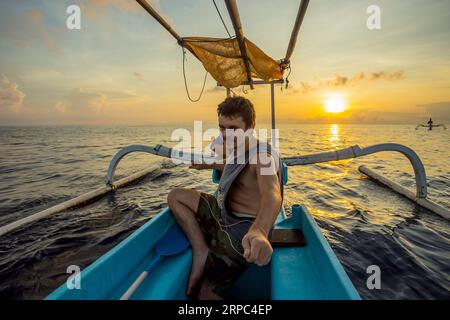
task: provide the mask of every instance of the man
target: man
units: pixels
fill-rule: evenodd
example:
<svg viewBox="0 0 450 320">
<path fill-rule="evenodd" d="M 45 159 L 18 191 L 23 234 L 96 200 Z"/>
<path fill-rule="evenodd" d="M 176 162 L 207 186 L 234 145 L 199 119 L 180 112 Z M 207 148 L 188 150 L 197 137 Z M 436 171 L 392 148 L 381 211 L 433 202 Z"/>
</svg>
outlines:
<svg viewBox="0 0 450 320">
<path fill-rule="evenodd" d="M 176 221 L 185 232 L 192 248 L 193 258 L 187 291 L 188 296 L 196 295 L 200 299 L 223 299 L 234 283 L 251 262 L 262 267 L 270 262 L 273 250 L 269 241 L 269 236 L 282 204 L 282 192 L 281 175 L 277 175 L 278 158 L 268 145 L 258 143 L 258 147 L 252 146 L 252 134 L 244 136 L 243 144 L 236 145 L 237 135 L 230 135 L 230 132 L 252 132 L 255 126 L 255 113 L 252 103 L 243 97 L 229 97 L 217 107 L 219 126 L 227 154 L 225 164 L 194 164 L 190 168 L 201 169 L 217 169 L 222 171 L 217 197 L 191 189 L 175 188 L 168 194 L 168 204 Z M 236 157 L 236 151 L 242 147 L 244 151 Z M 234 161 L 238 158 L 244 161 Z"/>
</svg>

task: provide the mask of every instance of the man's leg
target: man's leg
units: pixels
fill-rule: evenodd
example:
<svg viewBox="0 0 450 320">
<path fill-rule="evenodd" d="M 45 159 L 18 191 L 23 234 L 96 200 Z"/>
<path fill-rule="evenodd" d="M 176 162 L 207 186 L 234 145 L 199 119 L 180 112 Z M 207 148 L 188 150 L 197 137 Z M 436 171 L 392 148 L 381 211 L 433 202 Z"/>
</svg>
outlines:
<svg viewBox="0 0 450 320">
<path fill-rule="evenodd" d="M 193 257 L 187 292 L 188 295 L 192 295 L 193 290 L 202 278 L 204 267 L 209 250 L 203 234 L 195 217 L 200 199 L 200 193 L 191 189 L 176 188 L 171 190 L 167 199 L 169 207 L 173 214 L 175 220 L 184 231 L 191 245 L 192 249 Z"/>
<path fill-rule="evenodd" d="M 234 227 L 223 229 L 219 228 L 213 237 L 214 240 L 211 244 L 205 266 L 203 279 L 199 294 L 197 299 L 204 300 L 210 300 L 225 299 L 236 282 L 240 277 L 244 271 L 248 268 L 249 264 L 242 255 L 243 250 L 241 242 L 240 232 L 232 228 L 244 225 L 236 223 Z M 249 220 L 243 228 L 242 232 L 246 231 L 251 224 Z M 214 206 L 212 210 L 217 210 Z"/>
</svg>

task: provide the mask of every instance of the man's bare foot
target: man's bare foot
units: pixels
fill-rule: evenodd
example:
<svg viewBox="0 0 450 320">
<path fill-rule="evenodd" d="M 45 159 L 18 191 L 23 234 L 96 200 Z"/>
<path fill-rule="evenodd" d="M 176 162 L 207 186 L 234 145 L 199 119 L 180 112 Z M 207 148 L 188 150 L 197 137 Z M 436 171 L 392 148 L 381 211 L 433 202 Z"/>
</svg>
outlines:
<svg viewBox="0 0 450 320">
<path fill-rule="evenodd" d="M 192 296 L 197 286 L 199 285 L 202 278 L 207 257 L 209 252 L 208 247 L 204 250 L 193 250 L 192 259 L 192 263 L 190 275 L 188 283 L 187 294 L 188 296 Z"/>
</svg>

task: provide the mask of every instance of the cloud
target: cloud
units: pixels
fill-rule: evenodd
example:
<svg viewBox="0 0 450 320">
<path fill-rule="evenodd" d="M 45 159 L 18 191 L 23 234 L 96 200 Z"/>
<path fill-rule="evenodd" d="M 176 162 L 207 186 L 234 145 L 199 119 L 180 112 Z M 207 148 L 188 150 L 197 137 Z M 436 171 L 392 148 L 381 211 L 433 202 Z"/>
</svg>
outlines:
<svg viewBox="0 0 450 320">
<path fill-rule="evenodd" d="M 81 3 L 77 3 L 80 7 L 82 14 L 92 19 L 97 19 L 100 15 L 104 13 L 107 8 L 113 7 L 125 12 L 136 12 L 139 7 L 135 1 L 113 0 L 92 0 L 87 3 L 89 4 Z"/>
<path fill-rule="evenodd" d="M 350 112 L 347 121 L 350 123 L 393 123 L 414 124 L 418 122 L 422 117 L 422 113 L 414 111 L 404 112 L 387 111 L 369 110 L 365 109 L 363 110 L 354 110 Z"/>
<path fill-rule="evenodd" d="M 408 124 L 415 125 L 421 122 L 426 118 L 421 110 L 413 109 L 404 112 L 396 111 L 377 110 L 376 108 L 368 107 L 361 109 L 349 109 L 338 115 L 320 112 L 313 112 L 310 116 L 306 116 L 304 120 L 316 123 L 342 123 L 365 124 Z"/>
<path fill-rule="evenodd" d="M 49 51 L 50 52 L 57 55 L 61 55 L 63 53 L 63 49 L 56 45 L 55 40 L 55 35 L 50 33 L 46 27 L 44 23 L 44 18 L 42 12 L 37 10 L 33 10 L 29 15 L 28 20 L 29 18 L 29 26 L 33 34 L 38 35 L 43 38 L 46 45 Z"/>
<path fill-rule="evenodd" d="M 108 13 L 108 10 L 112 8 L 127 13 L 131 13 L 140 15 L 150 19 L 153 19 L 148 14 L 136 1 L 130 0 L 92 0 L 82 4 L 79 0 L 77 4 L 80 6 L 82 14 L 89 18 L 96 23 L 102 26 L 102 28 L 112 30 L 116 29 L 118 27 L 111 21 L 111 17 Z M 175 24 L 172 18 L 160 10 L 160 0 L 146 0 L 148 4 L 155 8 L 164 19 L 167 22 L 174 28 Z"/>
<path fill-rule="evenodd" d="M 101 98 L 104 94 L 96 92 L 88 92 L 82 88 L 76 88 L 69 93 L 65 98 L 63 111 L 65 112 L 81 114 L 88 114 L 94 110 L 95 108 L 99 106 L 99 102 Z"/>
<path fill-rule="evenodd" d="M 89 103 L 89 107 L 93 109 L 95 111 L 101 113 L 105 111 L 105 109 L 109 103 L 109 100 L 107 95 L 102 93 L 98 96 L 90 101 Z"/>
<path fill-rule="evenodd" d="M 108 9 L 112 7 L 121 11 L 126 12 L 136 13 L 142 10 L 141 6 L 135 1 L 117 0 L 89 0 L 88 4 L 82 3 L 78 3 L 81 9 L 82 14 L 86 14 L 89 18 L 96 19 L 101 15 Z M 160 0 L 146 0 L 150 5 L 158 7 Z"/>
<path fill-rule="evenodd" d="M 60 113 L 73 116 L 88 117 L 94 113 L 101 114 L 106 113 L 109 108 L 118 108 L 120 109 L 141 103 L 144 98 L 148 98 L 130 91 L 124 90 L 118 91 L 114 91 L 90 89 L 85 89 L 80 87 L 72 90 L 67 95 L 63 97 L 54 104 L 54 110 Z"/>
<path fill-rule="evenodd" d="M 14 111 L 19 111 L 22 107 L 23 100 L 26 95 L 19 89 L 18 85 L 10 80 L 3 74 L 0 81 L 0 109 L 8 109 Z"/>
<path fill-rule="evenodd" d="M 143 74 L 140 73 L 135 71 L 136 72 L 133 72 L 134 77 L 138 80 L 142 81 L 144 78 Z"/>
<path fill-rule="evenodd" d="M 356 83 L 364 81 L 394 81 L 403 79 L 405 73 L 401 70 L 393 72 L 382 71 L 376 72 L 361 72 L 353 76 L 349 77 L 350 76 L 336 75 L 331 78 L 327 79 L 323 79 L 318 81 L 314 81 L 300 82 L 300 88 L 293 89 L 295 93 L 299 91 L 299 89 L 302 93 L 306 93 L 318 90 L 325 87 L 343 87 L 356 84 Z"/>
<path fill-rule="evenodd" d="M 30 17 L 31 21 L 34 23 L 42 23 L 43 17 L 42 13 L 40 11 L 36 10 L 35 10 L 31 12 Z"/>
<path fill-rule="evenodd" d="M 60 38 L 60 29 L 57 28 L 49 29 L 45 26 L 45 18 L 42 12 L 38 10 L 33 10 L 17 15 L 12 15 L 4 17 L 4 27 L 0 29 L 0 36 L 2 40 L 6 39 L 11 41 L 18 46 L 24 46 L 33 42 L 36 41 L 40 43 L 44 43 L 48 50 L 50 52 L 56 55 L 60 55 L 63 53 L 63 49 L 56 44 L 55 39 Z"/>
<path fill-rule="evenodd" d="M 444 101 L 446 102 L 442 102 L 425 104 L 418 105 L 419 108 L 423 108 L 426 113 L 427 118 L 428 117 L 433 117 L 436 122 L 442 123 L 446 123 L 446 124 L 450 123 L 450 101 Z"/>
<path fill-rule="evenodd" d="M 138 11 L 140 7 L 135 1 L 113 0 L 91 0 L 90 3 L 98 9 L 102 9 L 104 8 L 111 7 L 111 6 L 119 9 L 125 12 L 134 12 Z M 154 5 L 160 4 L 158 0 L 148 0 L 149 4 Z"/>
<path fill-rule="evenodd" d="M 76 88 L 63 97 L 59 100 L 54 103 L 52 110 L 58 114 L 63 117 L 77 118 L 84 119 L 88 118 L 94 113 L 99 113 L 103 112 L 108 102 L 108 98 L 105 94 L 96 92 L 89 92 L 82 88 Z"/>
<path fill-rule="evenodd" d="M 63 114 L 67 112 L 67 106 L 64 102 L 60 101 L 59 101 L 55 103 L 54 107 L 55 111 L 57 111 L 59 113 Z"/>
</svg>

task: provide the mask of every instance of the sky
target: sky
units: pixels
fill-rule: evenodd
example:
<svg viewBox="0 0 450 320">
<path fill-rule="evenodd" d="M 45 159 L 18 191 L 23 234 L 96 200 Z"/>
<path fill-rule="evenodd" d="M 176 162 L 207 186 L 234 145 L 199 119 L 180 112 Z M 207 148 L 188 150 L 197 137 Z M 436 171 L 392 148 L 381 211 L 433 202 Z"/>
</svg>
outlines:
<svg viewBox="0 0 450 320">
<path fill-rule="evenodd" d="M 0 125 L 139 125 L 190 122 L 196 120 L 215 121 L 216 107 L 225 97 L 225 89 L 217 88 L 215 80 L 209 76 L 202 99 L 196 103 L 189 102 L 185 92 L 182 69 L 182 52 L 175 39 L 156 22 L 134 0 L 24 0 L 18 1 L 0 0 Z M 311 0 L 291 62 L 290 88 L 276 87 L 276 113 L 278 122 L 309 123 L 425 123 L 431 115 L 437 123 L 450 123 L 450 0 L 338 0 Z M 239 0 L 238 4 L 245 36 L 276 61 L 284 57 L 300 0 Z M 148 0 L 167 20 L 181 36 L 201 36 L 226 37 L 226 33 L 211 0 Z M 252 90 L 237 88 L 236 93 L 247 97 L 254 103 L 258 122 L 270 121 L 270 88 L 265 85 Z M 189 90 L 194 98 L 200 93 L 205 70 L 192 55 L 188 54 L 186 68 Z M 81 8 L 81 30 L 70 30 L 66 27 L 67 7 L 74 4 Z M 381 8 L 381 30 L 369 30 L 366 23 L 369 16 L 365 10 L 374 3 Z M 233 31 L 223 0 L 216 0 L 228 28 Z"/>
</svg>

